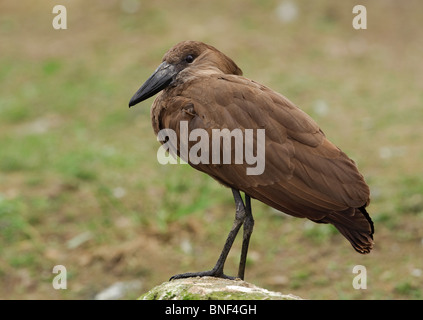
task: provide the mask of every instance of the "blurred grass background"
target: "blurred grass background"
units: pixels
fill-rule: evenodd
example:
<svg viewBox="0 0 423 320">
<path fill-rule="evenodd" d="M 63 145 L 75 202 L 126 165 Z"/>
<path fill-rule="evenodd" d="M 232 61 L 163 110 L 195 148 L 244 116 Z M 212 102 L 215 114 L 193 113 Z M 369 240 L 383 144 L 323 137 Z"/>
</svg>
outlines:
<svg viewBox="0 0 423 320">
<path fill-rule="evenodd" d="M 0 299 L 91 299 L 121 283 L 120 298 L 132 299 L 177 273 L 210 269 L 214 265 L 233 220 L 234 210 L 231 192 L 187 165 L 161 166 L 156 159 L 158 144 L 151 128 L 149 114 L 152 98 L 133 109 L 126 108 L 130 97 L 159 64 L 164 53 L 177 42 L 189 39 L 210 43 L 234 59 L 248 77 L 264 84 L 285 95 L 315 119 L 329 138 L 355 160 L 371 188 L 372 200 L 369 211 L 375 223 L 375 249 L 370 255 L 362 256 L 355 253 L 347 241 L 331 227 L 283 215 L 255 201 L 253 207 L 256 224 L 250 247 L 246 280 L 262 287 L 313 299 L 423 299 L 423 182 L 422 177 L 423 57 L 423 2 L 414 0 L 337 1 L 333 0 L 227 1 L 145 1 L 133 0 L 81 1 L 23 1 L 0 1 Z M 54 30 L 52 9 L 57 4 L 66 5 L 68 30 Z M 367 30 L 354 30 L 352 9 L 357 3 L 367 7 Z M 352 267 L 359 264 L 367 267 L 367 290 L 354 290 Z M 67 290 L 55 290 L 52 285 L 54 265 L 64 265 L 67 269 Z M 226 274 L 236 274 L 240 244 L 237 240 L 226 264 Z"/>
</svg>

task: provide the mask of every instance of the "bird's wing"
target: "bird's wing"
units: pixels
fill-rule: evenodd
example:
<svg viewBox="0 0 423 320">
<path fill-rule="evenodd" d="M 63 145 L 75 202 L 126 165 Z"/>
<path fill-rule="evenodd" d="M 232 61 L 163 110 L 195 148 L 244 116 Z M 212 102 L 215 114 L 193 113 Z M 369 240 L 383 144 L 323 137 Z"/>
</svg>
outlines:
<svg viewBox="0 0 423 320">
<path fill-rule="evenodd" d="M 194 80 L 178 88 L 178 92 L 165 92 L 157 98 L 153 105 L 152 118 L 156 133 L 162 128 L 170 128 L 176 131 L 179 138 L 181 121 L 187 121 L 189 132 L 195 129 L 205 129 L 210 136 L 209 145 L 212 146 L 212 129 L 255 129 L 254 150 L 257 150 L 257 129 L 265 129 L 264 173 L 257 175 L 247 175 L 246 168 L 255 166 L 246 164 L 245 158 L 243 164 L 196 164 L 190 163 L 193 167 L 210 175 L 225 185 L 241 190 L 267 204 L 275 208 L 295 216 L 309 218 L 316 221 L 321 220 L 330 212 L 338 212 L 367 205 L 369 198 L 369 189 L 353 161 L 327 139 L 316 123 L 304 112 L 283 96 L 260 84 L 239 76 L 229 75 L 213 75 Z M 197 141 L 190 141 L 189 147 L 195 145 Z"/>
</svg>

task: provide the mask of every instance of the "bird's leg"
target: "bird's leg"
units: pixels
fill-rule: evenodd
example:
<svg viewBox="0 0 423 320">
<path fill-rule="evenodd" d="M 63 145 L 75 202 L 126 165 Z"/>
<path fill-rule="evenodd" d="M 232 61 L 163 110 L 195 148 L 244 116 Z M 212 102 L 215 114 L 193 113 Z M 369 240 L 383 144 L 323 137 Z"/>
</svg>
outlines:
<svg viewBox="0 0 423 320">
<path fill-rule="evenodd" d="M 229 233 L 224 246 L 215 266 L 212 270 L 201 272 L 185 273 L 172 276 L 170 280 L 178 279 L 182 278 L 210 276 L 231 279 L 235 279 L 235 277 L 226 276 L 223 272 L 224 264 L 238 232 L 244 221 L 246 217 L 246 209 L 244 203 L 240 194 L 238 190 L 232 189 L 236 207 L 236 212 L 235 217 L 232 228 Z"/>
<path fill-rule="evenodd" d="M 246 265 L 246 261 L 249 244 L 250 238 L 253 231 L 254 224 L 254 220 L 252 215 L 251 204 L 251 198 L 245 193 L 245 207 L 246 215 L 244 220 L 243 233 L 243 240 L 241 254 L 240 262 L 238 272 L 238 277 L 243 280 L 244 280 L 245 269 Z"/>
</svg>

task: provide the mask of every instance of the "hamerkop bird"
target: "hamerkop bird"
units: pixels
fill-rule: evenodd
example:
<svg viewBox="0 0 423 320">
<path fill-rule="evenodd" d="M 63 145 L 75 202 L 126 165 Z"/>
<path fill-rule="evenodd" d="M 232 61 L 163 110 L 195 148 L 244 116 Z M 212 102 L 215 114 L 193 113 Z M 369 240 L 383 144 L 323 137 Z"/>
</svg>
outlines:
<svg viewBox="0 0 423 320">
<path fill-rule="evenodd" d="M 260 155 L 265 161 L 264 171 L 259 174 L 247 174 L 246 170 L 250 165 L 245 161 L 227 164 L 186 160 L 192 167 L 209 175 L 225 186 L 231 187 L 236 207 L 235 220 L 216 265 L 209 271 L 175 275 L 171 279 L 199 276 L 212 276 L 234 279 L 223 273 L 224 264 L 237 233 L 243 224 L 243 239 L 238 277 L 243 279 L 249 242 L 254 223 L 251 207 L 251 198 L 256 199 L 278 210 L 295 217 L 306 218 L 318 223 L 332 223 L 360 254 L 369 253 L 372 248 L 374 228 L 373 223 L 365 208 L 369 203 L 369 188 L 352 160 L 343 152 L 328 140 L 314 120 L 285 97 L 263 85 L 243 77 L 241 69 L 227 56 L 212 46 L 196 41 L 184 41 L 176 45 L 165 54 L 161 64 L 129 101 L 130 107 L 158 93 L 151 108 L 152 125 L 156 135 L 163 129 L 173 129 L 178 139 L 174 147 L 179 157 L 184 143 L 191 149 L 196 141 L 179 141 L 184 120 L 190 133 L 199 128 L 209 134 L 210 144 L 215 129 L 232 131 L 238 128 L 242 131 L 265 129 L 265 141 L 259 141 L 255 136 L 253 143 L 264 143 L 264 154 Z M 245 202 L 239 192 L 245 192 Z M 234 157 L 233 145 L 230 151 Z"/>
</svg>

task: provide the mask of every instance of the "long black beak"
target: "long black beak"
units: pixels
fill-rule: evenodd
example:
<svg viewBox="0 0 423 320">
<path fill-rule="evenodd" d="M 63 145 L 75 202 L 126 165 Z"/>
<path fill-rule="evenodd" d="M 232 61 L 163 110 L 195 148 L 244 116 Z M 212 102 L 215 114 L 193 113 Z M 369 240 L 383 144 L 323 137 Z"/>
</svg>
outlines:
<svg viewBox="0 0 423 320">
<path fill-rule="evenodd" d="M 142 101 L 146 100 L 167 87 L 171 82 L 173 78 L 177 73 L 175 66 L 166 62 L 162 62 L 159 66 L 155 71 L 140 88 L 134 95 L 131 99 L 129 103 L 129 107 L 133 106 L 137 104 Z"/>
</svg>

